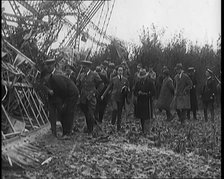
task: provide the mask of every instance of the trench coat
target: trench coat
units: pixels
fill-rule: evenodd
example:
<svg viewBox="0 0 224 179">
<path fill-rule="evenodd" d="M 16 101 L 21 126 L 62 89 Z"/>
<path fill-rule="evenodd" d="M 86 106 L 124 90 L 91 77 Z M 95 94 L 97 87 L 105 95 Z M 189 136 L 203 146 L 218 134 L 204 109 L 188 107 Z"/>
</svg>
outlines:
<svg viewBox="0 0 224 179">
<path fill-rule="evenodd" d="M 170 110 L 170 105 L 173 99 L 174 95 L 174 90 L 173 79 L 172 81 L 171 77 L 165 77 L 165 78 L 162 83 L 160 92 L 159 97 L 157 103 L 157 108 L 161 109 Z"/>
</svg>

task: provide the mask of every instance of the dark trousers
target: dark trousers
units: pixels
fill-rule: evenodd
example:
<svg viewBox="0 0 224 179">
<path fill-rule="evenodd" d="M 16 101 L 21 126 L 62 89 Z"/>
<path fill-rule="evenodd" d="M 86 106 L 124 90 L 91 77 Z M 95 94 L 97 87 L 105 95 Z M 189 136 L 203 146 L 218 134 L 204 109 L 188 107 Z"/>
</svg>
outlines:
<svg viewBox="0 0 224 179">
<path fill-rule="evenodd" d="M 153 107 L 153 101 L 151 95 L 150 97 L 150 103 L 151 115 L 150 113 L 151 120 L 153 117 L 154 110 Z"/>
<path fill-rule="evenodd" d="M 187 117 L 189 121 L 190 119 L 190 112 L 192 111 L 193 115 L 193 118 L 196 119 L 197 119 L 196 116 L 196 111 L 198 110 L 194 109 L 192 110 L 190 108 L 188 111 L 187 109 Z"/>
<path fill-rule="evenodd" d="M 141 124 L 142 132 L 144 133 L 145 132 L 144 128 L 145 120 L 144 118 L 139 119 L 141 120 Z"/>
<path fill-rule="evenodd" d="M 211 115 L 211 121 L 214 122 L 214 102 L 205 102 L 203 103 L 204 111 L 204 116 L 206 123 L 208 120 L 208 113 L 207 115 L 208 108 L 209 108 Z"/>
<path fill-rule="evenodd" d="M 63 131 L 63 135 L 70 135 L 72 131 L 73 127 L 74 118 L 75 110 L 75 106 L 77 101 L 77 97 L 75 96 L 73 97 L 72 97 L 65 101 L 65 105 L 61 112 L 60 119 L 62 126 Z"/>
<path fill-rule="evenodd" d="M 116 125 L 115 124 L 117 118 L 117 129 L 120 130 L 121 126 L 121 120 L 122 110 L 124 106 L 124 101 L 114 101 L 115 104 L 116 102 L 117 108 L 113 109 L 112 114 L 112 122 L 111 120 L 112 125 Z"/>
<path fill-rule="evenodd" d="M 184 123 L 186 118 L 186 109 L 176 109 L 178 117 L 181 123 Z"/>
<path fill-rule="evenodd" d="M 107 104 L 108 100 L 108 98 L 106 98 L 102 100 L 98 100 L 97 103 L 95 113 L 95 119 L 101 123 L 102 123 L 103 118 Z"/>
<path fill-rule="evenodd" d="M 92 133 L 94 124 L 95 124 L 95 115 L 94 115 L 96 107 L 96 99 L 97 98 L 93 97 L 91 99 L 86 101 L 86 103 L 80 103 L 80 107 L 85 116 L 86 120 L 87 130 L 88 133 Z"/>
<path fill-rule="evenodd" d="M 63 133 L 63 135 L 70 135 L 72 131 L 73 124 L 74 118 L 75 107 L 77 100 L 77 96 L 73 96 L 62 102 L 62 100 L 58 100 L 58 99 L 51 101 L 50 100 L 49 107 L 49 121 L 50 119 L 52 133 L 56 136 L 57 135 L 56 128 L 56 122 L 59 120 L 61 122 Z"/>
<path fill-rule="evenodd" d="M 167 118 L 167 120 L 170 120 L 172 116 L 171 112 L 169 111 L 171 110 L 165 109 Z"/>
</svg>

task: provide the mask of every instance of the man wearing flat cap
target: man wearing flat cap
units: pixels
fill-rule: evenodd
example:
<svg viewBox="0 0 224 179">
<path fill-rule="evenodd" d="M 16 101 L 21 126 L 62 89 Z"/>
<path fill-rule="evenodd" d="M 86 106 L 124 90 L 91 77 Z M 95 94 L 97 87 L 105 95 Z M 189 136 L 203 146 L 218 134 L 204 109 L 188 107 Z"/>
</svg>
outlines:
<svg viewBox="0 0 224 179">
<path fill-rule="evenodd" d="M 216 92 L 216 84 L 214 79 L 212 75 L 214 73 L 209 69 L 207 69 L 205 73 L 206 77 L 206 79 L 202 89 L 201 97 L 203 104 L 204 112 L 204 116 L 206 123 L 208 120 L 208 118 L 207 111 L 209 107 L 211 114 L 211 121 L 214 122 L 214 103 Z"/>
<path fill-rule="evenodd" d="M 186 117 L 186 113 L 189 108 L 190 110 L 190 89 L 193 87 L 192 82 L 188 75 L 184 72 L 183 67 L 181 63 L 178 63 L 175 68 L 177 73 L 174 78 L 175 90 L 173 102 L 171 104 L 174 109 L 176 109 L 179 120 L 182 123 L 180 124 L 184 124 Z"/>
<path fill-rule="evenodd" d="M 77 82 L 80 88 L 80 107 L 84 114 L 86 119 L 87 130 L 83 132 L 90 134 L 92 133 L 94 124 L 96 124 L 94 113 L 95 113 L 97 103 L 97 99 L 101 93 L 102 89 L 103 91 L 104 85 L 102 80 L 100 77 L 97 72 L 92 71 L 90 68 L 92 64 L 92 62 L 90 61 L 82 61 L 81 63 L 83 71 L 80 76 Z"/>
<path fill-rule="evenodd" d="M 191 110 L 193 112 L 193 116 L 194 120 L 197 120 L 196 111 L 197 113 L 198 107 L 197 95 L 196 90 L 197 86 L 196 71 L 194 67 L 189 67 L 188 70 L 188 75 L 192 81 L 193 85 L 191 89 L 190 90 L 190 101 L 191 107 L 187 112 L 187 116 L 189 121 L 190 119 L 190 114 Z"/>
</svg>

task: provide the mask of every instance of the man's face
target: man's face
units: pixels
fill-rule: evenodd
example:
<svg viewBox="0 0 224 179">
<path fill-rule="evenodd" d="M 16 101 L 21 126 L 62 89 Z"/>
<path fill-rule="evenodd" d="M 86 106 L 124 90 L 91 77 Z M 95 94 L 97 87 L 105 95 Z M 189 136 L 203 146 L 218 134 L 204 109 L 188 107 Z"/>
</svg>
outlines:
<svg viewBox="0 0 224 179">
<path fill-rule="evenodd" d="M 181 73 L 181 69 L 177 69 L 177 74 L 180 74 Z"/>
<path fill-rule="evenodd" d="M 141 68 L 141 66 L 139 64 L 137 67 L 137 71 L 139 72 Z"/>
<path fill-rule="evenodd" d="M 120 67 L 118 69 L 118 75 L 123 75 L 123 69 L 124 68 Z"/>
<path fill-rule="evenodd" d="M 86 73 L 88 72 L 90 68 L 87 66 L 83 66 L 83 72 Z"/>
</svg>

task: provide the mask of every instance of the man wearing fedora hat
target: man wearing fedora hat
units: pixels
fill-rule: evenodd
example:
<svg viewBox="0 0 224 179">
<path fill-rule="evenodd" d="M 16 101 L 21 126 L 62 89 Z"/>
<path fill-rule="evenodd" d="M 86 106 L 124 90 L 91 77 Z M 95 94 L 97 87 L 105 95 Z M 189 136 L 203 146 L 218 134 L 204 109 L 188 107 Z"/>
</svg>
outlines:
<svg viewBox="0 0 224 179">
<path fill-rule="evenodd" d="M 197 92 L 196 94 L 197 82 L 196 75 L 196 71 L 194 67 L 189 67 L 188 70 L 188 74 L 190 78 L 192 81 L 193 85 L 191 89 L 190 90 L 190 101 L 191 107 L 187 112 L 187 116 L 189 121 L 190 119 L 190 114 L 191 110 L 193 112 L 193 116 L 194 120 L 197 120 L 196 113 L 198 109 Z"/>
<path fill-rule="evenodd" d="M 193 87 L 192 82 L 188 75 L 184 72 L 183 67 L 181 63 L 178 63 L 175 68 L 177 73 L 174 78 L 175 86 L 175 92 L 173 102 L 172 106 L 176 109 L 178 117 L 181 123 L 184 124 L 186 117 L 186 112 L 189 108 L 190 110 L 190 89 Z"/>
<path fill-rule="evenodd" d="M 80 107 L 84 114 L 86 119 L 87 130 L 83 131 L 89 134 L 91 134 L 92 133 L 94 124 L 96 124 L 95 115 L 94 115 L 96 108 L 97 103 L 97 99 L 103 89 L 104 85 L 102 80 L 98 74 L 98 73 L 91 70 L 90 68 L 92 64 L 92 62 L 90 61 L 82 61 L 81 63 L 83 72 L 82 72 L 80 76 L 77 80 L 77 83 L 79 87 L 80 91 Z"/>
<path fill-rule="evenodd" d="M 211 114 L 211 121 L 214 122 L 214 103 L 216 92 L 216 84 L 214 78 L 212 76 L 213 72 L 209 69 L 207 69 L 205 73 L 206 77 L 206 79 L 202 89 L 201 97 L 203 104 L 204 112 L 204 116 L 206 123 L 208 120 L 208 118 L 207 111 L 209 107 Z"/>
</svg>

